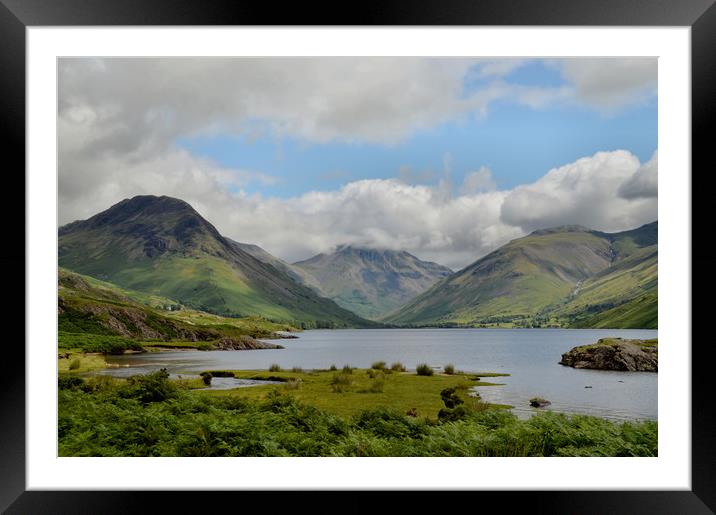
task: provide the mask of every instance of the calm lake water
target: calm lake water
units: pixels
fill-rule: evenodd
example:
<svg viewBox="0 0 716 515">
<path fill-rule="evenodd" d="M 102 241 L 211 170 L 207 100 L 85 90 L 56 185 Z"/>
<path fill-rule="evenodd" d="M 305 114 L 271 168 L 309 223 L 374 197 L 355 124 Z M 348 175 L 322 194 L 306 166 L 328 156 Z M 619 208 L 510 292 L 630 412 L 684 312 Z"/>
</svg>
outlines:
<svg viewBox="0 0 716 515">
<path fill-rule="evenodd" d="M 172 374 L 190 374 L 211 369 L 266 369 L 274 363 L 282 367 L 327 368 L 334 364 L 340 368 L 346 364 L 358 367 L 369 367 L 374 361 L 401 362 L 410 369 L 423 362 L 438 368 L 452 362 L 456 369 L 469 372 L 500 372 L 512 375 L 485 380 L 504 384 L 496 386 L 477 388 L 484 401 L 514 405 L 514 412 L 521 417 L 528 417 L 536 410 L 529 407 L 529 399 L 538 395 L 552 402 L 550 409 L 563 412 L 588 414 L 614 419 L 657 419 L 657 373 L 579 370 L 557 364 L 562 354 L 577 345 L 592 343 L 603 337 L 618 336 L 629 338 L 656 338 L 657 330 L 525 329 L 371 329 L 367 330 L 313 330 L 300 333 L 298 339 L 279 340 L 286 349 L 241 351 L 177 351 L 108 357 L 107 362 L 122 367 L 107 369 L 103 373 L 125 376 L 165 368 Z"/>
</svg>

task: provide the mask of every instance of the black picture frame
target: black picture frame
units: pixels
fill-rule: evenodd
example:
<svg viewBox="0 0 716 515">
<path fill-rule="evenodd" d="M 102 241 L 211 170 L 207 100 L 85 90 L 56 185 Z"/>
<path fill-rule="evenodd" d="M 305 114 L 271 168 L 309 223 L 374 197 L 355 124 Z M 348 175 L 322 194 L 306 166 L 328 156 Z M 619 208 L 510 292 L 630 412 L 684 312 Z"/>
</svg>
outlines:
<svg viewBox="0 0 716 515">
<path fill-rule="evenodd" d="M 35 26 L 138 25 L 432 25 L 455 26 L 497 25 L 512 26 L 691 26 L 692 114 L 692 170 L 699 170 L 699 184 L 714 167 L 711 131 L 716 117 L 716 0 L 451 0 L 362 2 L 351 10 L 341 3 L 326 4 L 284 3 L 279 6 L 266 2 L 235 0 L 0 0 L 0 140 L 6 165 L 6 186 L 18 203 L 24 202 L 25 187 L 18 170 L 25 170 L 25 28 Z M 25 396 L 24 351 L 7 339 L 5 346 L 5 358 L 13 361 L 12 371 L 0 374 L 0 508 L 11 514 L 44 513 L 129 513 L 147 511 L 157 501 L 162 503 L 161 511 L 182 513 L 225 505 L 243 509 L 257 502 L 278 510 L 295 503 L 305 503 L 314 492 L 135 492 L 25 491 Z M 483 508 L 485 499 L 510 506 L 519 501 L 530 502 L 531 510 L 541 513 L 710 513 L 716 510 L 716 460 L 714 403 L 711 398 L 710 377 L 715 348 L 709 341 L 699 341 L 693 331 L 692 364 L 692 491 L 602 491 L 484 492 L 454 493 L 456 504 L 464 495 L 477 496 Z M 0 255 L 4 270 L 28 270 L 25 263 L 25 229 L 17 213 L 22 207 L 6 201 L 6 241 L 12 242 Z M 692 235 L 706 235 L 707 202 L 698 202 L 698 195 L 709 195 L 708 188 L 692 188 Z M 401 500 L 402 509 L 427 508 L 431 502 L 441 502 L 429 492 L 412 492 Z M 340 503 L 352 512 L 370 508 L 368 496 L 348 493 L 351 501 Z M 708 303 L 698 304 L 692 292 L 692 320 L 705 320 Z M 25 291 L 20 274 L 8 273 L 6 288 L 16 292 Z M 704 255 L 694 254 L 692 245 L 692 266 L 706 264 Z M 705 290 L 710 282 L 698 280 L 699 290 Z"/>
</svg>

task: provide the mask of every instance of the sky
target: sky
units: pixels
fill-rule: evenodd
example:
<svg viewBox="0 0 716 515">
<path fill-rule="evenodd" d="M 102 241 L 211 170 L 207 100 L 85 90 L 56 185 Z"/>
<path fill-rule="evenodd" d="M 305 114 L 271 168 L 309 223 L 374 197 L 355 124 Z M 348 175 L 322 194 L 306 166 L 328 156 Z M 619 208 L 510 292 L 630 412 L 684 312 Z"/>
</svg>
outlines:
<svg viewBox="0 0 716 515">
<path fill-rule="evenodd" d="M 374 58 L 203 58 L 59 59 L 58 140 L 59 225 L 89 217 L 126 198 L 142 194 L 167 195 L 186 200 L 225 235 L 242 242 L 253 243 L 291 263 L 344 244 L 403 250 L 458 270 L 510 240 L 542 228 L 574 223 L 609 232 L 633 228 L 657 219 L 657 62 L 656 58 L 554 59 Z"/>
</svg>

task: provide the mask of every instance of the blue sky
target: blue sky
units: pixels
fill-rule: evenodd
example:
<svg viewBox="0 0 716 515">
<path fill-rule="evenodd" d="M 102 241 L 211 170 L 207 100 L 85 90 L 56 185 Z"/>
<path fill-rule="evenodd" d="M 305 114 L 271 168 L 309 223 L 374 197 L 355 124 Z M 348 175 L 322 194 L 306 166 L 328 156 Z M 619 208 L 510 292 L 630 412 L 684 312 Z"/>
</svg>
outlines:
<svg viewBox="0 0 716 515">
<path fill-rule="evenodd" d="M 492 102 L 485 114 L 470 114 L 417 131 L 398 143 L 356 142 L 313 142 L 293 136 L 281 136 L 265 131 L 260 135 L 245 136 L 230 134 L 178 138 L 175 143 L 195 155 L 211 159 L 220 166 L 257 172 L 273 177 L 275 181 L 253 181 L 241 186 L 245 192 L 285 198 L 311 191 L 334 190 L 354 180 L 399 177 L 401 169 L 408 168 L 415 183 L 436 184 L 448 171 L 455 184 L 461 184 L 465 174 L 485 166 L 490 169 L 498 189 L 509 189 L 521 184 L 535 181 L 549 170 L 601 151 L 628 150 L 645 163 L 657 148 L 657 102 L 655 96 L 646 101 L 625 107 L 615 112 L 603 112 L 577 103 L 535 108 L 508 99 Z M 557 88 L 568 84 L 557 69 L 537 60 L 522 66 L 502 77 L 506 83 L 531 87 Z M 465 96 L 485 85 L 491 78 L 476 78 L 468 72 L 463 83 Z"/>
</svg>

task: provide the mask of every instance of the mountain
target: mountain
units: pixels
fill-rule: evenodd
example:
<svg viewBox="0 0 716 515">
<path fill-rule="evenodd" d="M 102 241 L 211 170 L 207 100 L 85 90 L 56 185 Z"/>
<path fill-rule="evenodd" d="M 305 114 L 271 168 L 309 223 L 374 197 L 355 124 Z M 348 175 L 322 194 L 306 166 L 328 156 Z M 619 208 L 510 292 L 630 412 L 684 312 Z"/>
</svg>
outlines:
<svg viewBox="0 0 716 515">
<path fill-rule="evenodd" d="M 391 324 L 416 326 L 435 325 L 463 325 L 467 326 L 496 325 L 530 326 L 535 325 L 613 326 L 620 327 L 637 325 L 656 326 L 657 249 L 658 225 L 654 222 L 633 230 L 616 233 L 605 233 L 578 226 L 567 226 L 535 231 L 527 236 L 512 241 L 437 284 L 382 320 Z"/>
<path fill-rule="evenodd" d="M 315 278 L 301 269 L 294 266 L 274 256 L 257 245 L 237 242 L 229 238 L 225 238 L 231 245 L 251 255 L 260 261 L 270 264 L 275 268 L 283 272 L 299 283 L 317 290 L 319 285 L 316 282 Z"/>
<path fill-rule="evenodd" d="M 339 305 L 369 319 L 376 319 L 404 304 L 426 290 L 436 282 L 452 274 L 452 270 L 435 263 L 423 261 L 405 251 L 378 250 L 346 246 L 342 246 L 330 254 L 321 254 L 293 264 L 292 268 L 308 276 L 303 283 L 312 287 L 322 295 L 332 299 Z"/>
<path fill-rule="evenodd" d="M 291 322 L 304 327 L 365 327 L 373 324 L 338 306 L 331 300 L 319 297 L 313 290 L 296 282 L 283 272 L 243 251 L 224 237 L 186 202 L 171 197 L 138 196 L 121 202 L 86 220 L 71 223 L 59 228 L 59 264 L 67 269 L 117 284 L 122 287 L 172 298 L 189 307 L 228 316 L 262 316 L 272 320 Z"/>
</svg>

